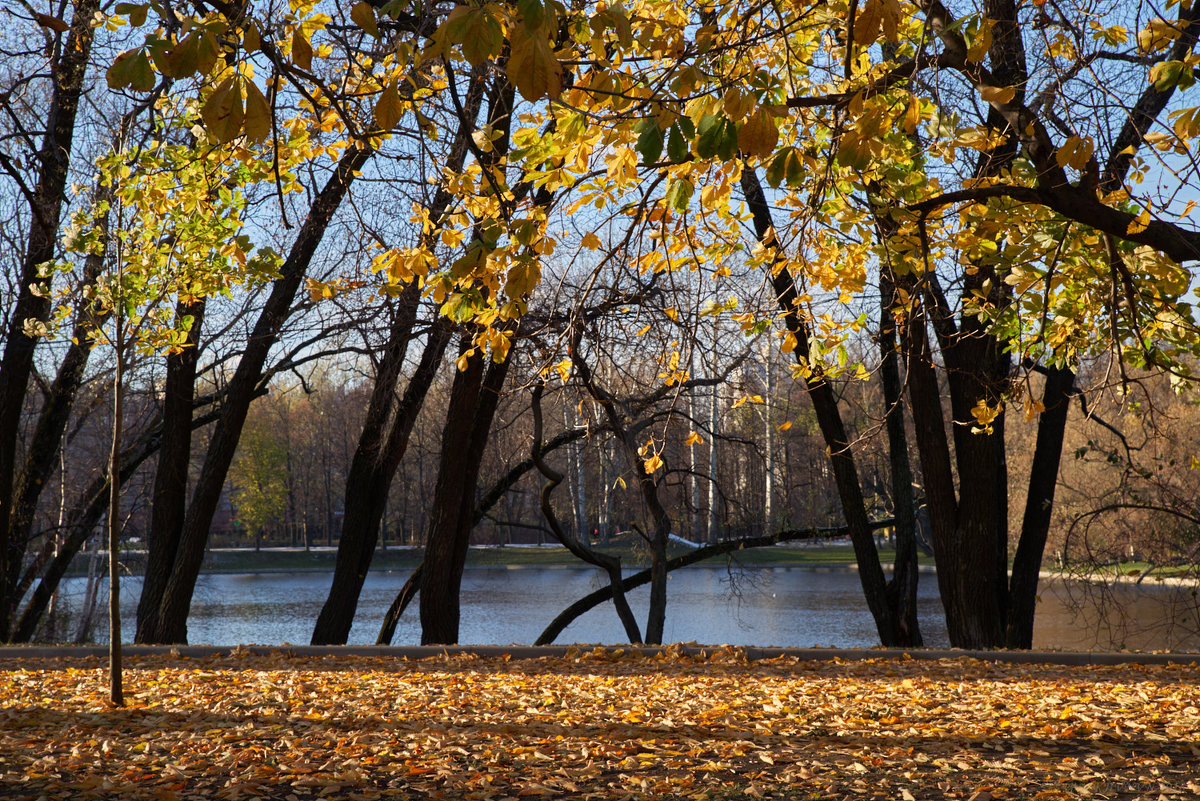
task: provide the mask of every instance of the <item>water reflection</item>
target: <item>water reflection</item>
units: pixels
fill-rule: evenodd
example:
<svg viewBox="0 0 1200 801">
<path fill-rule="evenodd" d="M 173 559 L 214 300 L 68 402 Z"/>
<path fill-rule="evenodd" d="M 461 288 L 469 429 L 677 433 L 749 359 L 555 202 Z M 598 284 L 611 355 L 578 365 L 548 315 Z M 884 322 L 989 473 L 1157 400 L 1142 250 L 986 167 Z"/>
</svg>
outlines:
<svg viewBox="0 0 1200 801">
<path fill-rule="evenodd" d="M 693 567 L 670 575 L 665 640 L 743 645 L 869 647 L 878 643 L 855 571 L 777 567 L 748 569 L 734 574 L 722 567 Z M 1077 584 L 1045 582 L 1035 630 L 1035 647 L 1072 649 L 1117 648 L 1200 650 L 1200 625 L 1192 590 L 1157 586 L 1121 587 L 1108 594 L 1082 592 Z M 307 643 L 330 583 L 330 573 L 290 573 L 203 575 L 198 581 L 188 626 L 191 644 Z M 464 644 L 529 644 L 562 609 L 606 582 L 602 575 L 590 568 L 493 568 L 467 568 L 463 578 L 460 638 Z M 385 611 L 408 574 L 388 572 L 368 576 L 350 638 L 351 644 L 373 644 Z M 610 602 L 587 613 L 562 632 L 559 643 L 619 643 L 625 636 Z M 948 643 L 934 576 L 922 574 L 918 599 L 919 619 L 927 646 L 945 647 Z M 418 613 L 414 603 L 398 627 L 394 644 L 419 643 Z M 127 620 L 134 619 L 139 582 L 123 583 L 123 606 Z M 631 592 L 628 600 L 642 622 L 648 606 L 648 587 Z M 82 578 L 67 581 L 68 591 L 81 590 Z"/>
</svg>

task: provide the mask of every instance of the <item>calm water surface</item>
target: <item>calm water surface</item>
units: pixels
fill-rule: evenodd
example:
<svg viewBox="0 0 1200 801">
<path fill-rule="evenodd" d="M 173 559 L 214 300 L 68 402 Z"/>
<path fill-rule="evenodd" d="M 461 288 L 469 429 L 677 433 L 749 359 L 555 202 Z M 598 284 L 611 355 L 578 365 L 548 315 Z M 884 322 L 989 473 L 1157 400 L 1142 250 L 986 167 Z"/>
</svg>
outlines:
<svg viewBox="0 0 1200 801">
<path fill-rule="evenodd" d="M 724 567 L 690 567 L 670 575 L 665 640 L 742 645 L 867 647 L 879 644 L 855 571 L 780 567 L 747 569 L 733 575 Z M 1115 597 L 1086 596 L 1078 584 L 1045 582 L 1038 613 L 1034 647 L 1074 649 L 1126 647 L 1148 649 L 1200 650 L 1195 594 L 1188 590 L 1152 586 L 1118 589 Z M 306 644 L 330 584 L 331 573 L 293 573 L 201 575 L 197 585 L 187 628 L 191 644 Z M 528 644 L 534 642 L 547 624 L 565 607 L 607 581 L 593 568 L 497 568 L 467 568 L 463 578 L 460 641 L 465 644 Z M 367 577 L 349 642 L 353 644 L 374 643 L 384 614 L 408 573 L 385 572 Z M 610 602 L 583 615 L 557 638 L 559 643 L 620 643 L 626 639 Z M 921 574 L 918 615 L 927 646 L 948 646 L 934 574 Z M 419 643 L 418 603 L 413 603 L 398 626 L 394 645 Z M 124 619 L 133 621 L 140 581 L 127 579 L 122 586 Z M 643 627 L 648 600 L 648 586 L 630 593 L 630 602 Z M 80 592 L 83 579 L 70 579 L 67 591 Z M 132 638 L 132 623 L 124 628 Z"/>
</svg>

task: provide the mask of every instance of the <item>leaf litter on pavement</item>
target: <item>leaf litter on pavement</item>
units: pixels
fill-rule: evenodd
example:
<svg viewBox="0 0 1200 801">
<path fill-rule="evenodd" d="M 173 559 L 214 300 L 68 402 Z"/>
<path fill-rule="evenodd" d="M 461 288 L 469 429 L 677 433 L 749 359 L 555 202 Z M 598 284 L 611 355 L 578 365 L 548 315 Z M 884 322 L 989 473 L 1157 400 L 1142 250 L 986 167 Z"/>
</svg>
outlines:
<svg viewBox="0 0 1200 801">
<path fill-rule="evenodd" d="M 221 657 L 127 656 L 125 709 L 108 705 L 105 660 L 61 658 L 0 661 L 0 797 L 18 799 L 319 799 L 723 798 L 1052 799 L 1200 798 L 1200 666 L 1071 667 L 996 663 L 975 660 L 747 661 L 742 651 L 725 648 L 697 657 L 672 649 L 656 656 L 617 650 L 572 651 L 564 658 L 513 660 L 462 655 L 413 661 L 375 657 L 294 657 L 283 651 L 260 657 L 240 650 Z"/>
</svg>

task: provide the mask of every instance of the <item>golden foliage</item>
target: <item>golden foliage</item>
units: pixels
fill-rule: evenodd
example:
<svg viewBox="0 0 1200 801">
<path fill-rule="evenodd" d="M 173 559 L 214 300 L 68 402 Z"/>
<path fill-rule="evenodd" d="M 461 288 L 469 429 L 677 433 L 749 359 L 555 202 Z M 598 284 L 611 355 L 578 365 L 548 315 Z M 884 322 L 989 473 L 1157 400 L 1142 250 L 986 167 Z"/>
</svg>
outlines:
<svg viewBox="0 0 1200 801">
<path fill-rule="evenodd" d="M 462 656 L 413 662 L 391 658 L 299 658 L 242 654 L 203 659 L 133 656 L 128 676 L 130 707 L 115 710 L 106 704 L 99 660 L 11 660 L 0 665 L 0 782 L 6 798 L 520 798 L 662 798 L 823 797 L 943 799 L 1159 796 L 1194 797 L 1200 765 L 1200 714 L 1195 703 L 1198 667 L 1005 665 L 967 659 L 935 661 L 798 662 L 795 658 L 748 662 L 740 650 L 724 648 L 703 657 L 601 650 L 552 659 L 514 660 Z"/>
</svg>

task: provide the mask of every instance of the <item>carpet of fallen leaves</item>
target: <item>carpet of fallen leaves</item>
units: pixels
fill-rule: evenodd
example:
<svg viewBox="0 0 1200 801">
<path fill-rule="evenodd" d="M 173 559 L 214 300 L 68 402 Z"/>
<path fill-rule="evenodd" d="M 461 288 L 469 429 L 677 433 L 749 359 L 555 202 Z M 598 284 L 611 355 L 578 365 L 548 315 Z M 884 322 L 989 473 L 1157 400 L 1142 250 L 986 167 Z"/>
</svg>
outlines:
<svg viewBox="0 0 1200 801">
<path fill-rule="evenodd" d="M 972 660 L 799 662 L 793 659 L 747 662 L 739 651 L 726 648 L 702 658 L 669 652 L 656 657 L 600 650 L 553 659 L 508 660 L 458 656 L 415 661 L 370 658 L 231 655 L 211 658 L 127 657 L 127 708 L 108 706 L 105 662 L 99 659 L 0 661 L 0 797 L 22 799 L 97 798 L 210 799 L 596 798 L 721 799 L 725 798 L 1052 799 L 1200 798 L 1200 667 L 1073 667 L 1000 664 Z"/>
</svg>

